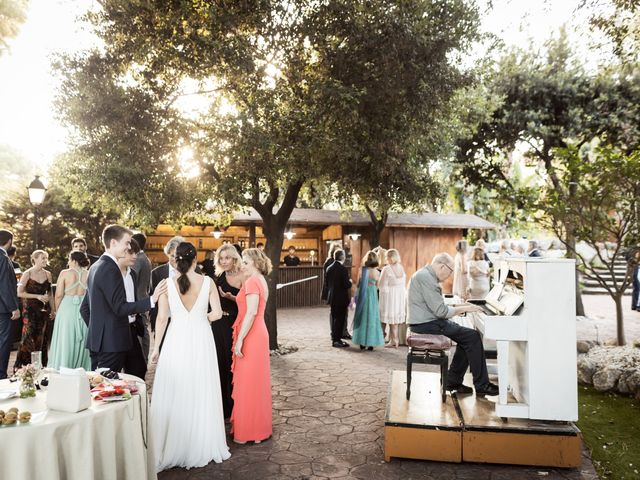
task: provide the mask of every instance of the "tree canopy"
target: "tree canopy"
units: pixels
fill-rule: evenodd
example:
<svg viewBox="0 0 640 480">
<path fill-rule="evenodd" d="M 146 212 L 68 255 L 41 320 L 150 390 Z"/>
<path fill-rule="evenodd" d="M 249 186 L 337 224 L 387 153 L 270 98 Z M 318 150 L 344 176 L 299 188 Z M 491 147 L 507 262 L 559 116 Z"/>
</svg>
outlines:
<svg viewBox="0 0 640 480">
<path fill-rule="evenodd" d="M 209 214 L 254 207 L 262 217 L 268 255 L 278 264 L 286 225 L 304 186 L 334 182 L 340 192 L 369 194 L 368 188 L 394 176 L 395 185 L 378 189 L 389 194 L 390 202 L 407 201 L 405 194 L 434 195 L 427 167 L 442 146 L 434 142 L 437 123 L 447 117 L 449 98 L 466 80 L 456 60 L 476 34 L 478 18 L 475 3 L 462 0 L 397 2 L 388 0 L 312 2 L 305 0 L 222 2 L 127 2 L 103 0 L 99 11 L 87 15 L 104 43 L 103 47 L 59 60 L 63 83 L 58 104 L 63 119 L 75 130 L 74 148 L 59 168 L 76 203 L 117 208 L 131 223 L 152 224 L 164 220 L 177 224 L 185 215 L 205 220 Z M 271 300 L 275 298 L 276 271 L 270 276 Z M 275 322 L 269 322 L 273 348 Z M 192 154 L 190 171 L 183 160 Z M 275 303 L 270 301 L 269 311 L 275 315 Z"/>
</svg>

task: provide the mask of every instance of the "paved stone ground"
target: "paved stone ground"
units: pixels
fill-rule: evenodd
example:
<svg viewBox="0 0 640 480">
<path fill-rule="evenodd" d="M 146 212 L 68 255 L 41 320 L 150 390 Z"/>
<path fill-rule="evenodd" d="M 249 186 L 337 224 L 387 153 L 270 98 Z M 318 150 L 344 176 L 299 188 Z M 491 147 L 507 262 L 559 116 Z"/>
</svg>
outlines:
<svg viewBox="0 0 640 480">
<path fill-rule="evenodd" d="M 615 304 L 609 295 L 583 295 L 583 302 L 585 309 L 585 313 L 588 318 L 577 322 L 577 335 L 579 340 L 598 340 L 602 342 L 611 339 L 616 339 L 616 331 Z M 634 341 L 640 342 L 640 312 L 631 310 L 631 296 L 624 296 L 622 301 L 623 309 L 624 327 L 627 343 L 630 344 Z"/>
<path fill-rule="evenodd" d="M 500 480 L 544 478 L 549 479 L 597 479 L 591 461 L 584 455 L 581 469 L 553 469 L 475 464 L 453 464 L 393 459 L 389 464 L 383 461 L 383 429 L 389 374 L 392 369 L 403 369 L 406 349 L 390 349 L 378 348 L 372 352 L 362 352 L 358 348 L 338 349 L 330 347 L 327 308 L 283 310 L 279 312 L 279 339 L 282 344 L 298 346 L 297 352 L 280 357 L 272 357 L 273 412 L 274 434 L 272 439 L 259 445 L 237 445 L 230 442 L 232 458 L 222 463 L 192 470 L 174 469 L 159 474 L 159 480 L 196 479 L 364 479 L 368 480 L 421 479 L 455 480 L 476 479 Z"/>
</svg>

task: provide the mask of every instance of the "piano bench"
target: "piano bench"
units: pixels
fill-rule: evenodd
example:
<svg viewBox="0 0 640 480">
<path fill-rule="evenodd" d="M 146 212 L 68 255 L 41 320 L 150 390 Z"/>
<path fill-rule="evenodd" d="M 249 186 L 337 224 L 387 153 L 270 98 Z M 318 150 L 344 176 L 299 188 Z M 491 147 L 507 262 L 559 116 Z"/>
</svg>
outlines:
<svg viewBox="0 0 640 480">
<path fill-rule="evenodd" d="M 440 380 L 442 403 L 446 402 L 446 393 L 448 362 L 448 351 L 452 345 L 451 340 L 443 335 L 423 334 L 418 334 L 410 333 L 407 337 L 406 341 L 409 348 L 407 355 L 407 382 L 406 399 L 410 400 L 411 388 L 412 363 L 417 363 L 439 365 L 441 376 Z"/>
</svg>

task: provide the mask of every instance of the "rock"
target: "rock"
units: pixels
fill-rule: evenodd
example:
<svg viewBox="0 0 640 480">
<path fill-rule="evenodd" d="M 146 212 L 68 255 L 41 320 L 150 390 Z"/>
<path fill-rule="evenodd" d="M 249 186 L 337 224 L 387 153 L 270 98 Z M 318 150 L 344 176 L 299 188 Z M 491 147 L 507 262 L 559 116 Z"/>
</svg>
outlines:
<svg viewBox="0 0 640 480">
<path fill-rule="evenodd" d="M 592 346 L 587 353 L 579 354 L 577 363 L 578 371 L 578 380 L 582 383 L 593 384 L 596 389 L 602 391 L 614 390 L 624 394 L 631 394 L 640 395 L 640 349 L 629 346 L 620 347 L 616 346 Z"/>
<path fill-rule="evenodd" d="M 618 365 L 615 364 L 611 365 L 607 365 L 596 371 L 592 379 L 593 385 L 596 390 L 605 391 L 613 390 L 617 383 L 622 373 L 622 369 Z"/>
<path fill-rule="evenodd" d="M 598 342 L 591 340 L 581 340 L 577 342 L 577 352 L 583 354 L 581 353 L 586 353 L 594 347 L 598 345 L 599 345 Z"/>
<path fill-rule="evenodd" d="M 591 360 L 585 355 L 579 355 L 577 364 L 578 372 L 578 381 L 583 384 L 591 385 L 593 376 L 596 370 L 596 363 Z"/>
</svg>

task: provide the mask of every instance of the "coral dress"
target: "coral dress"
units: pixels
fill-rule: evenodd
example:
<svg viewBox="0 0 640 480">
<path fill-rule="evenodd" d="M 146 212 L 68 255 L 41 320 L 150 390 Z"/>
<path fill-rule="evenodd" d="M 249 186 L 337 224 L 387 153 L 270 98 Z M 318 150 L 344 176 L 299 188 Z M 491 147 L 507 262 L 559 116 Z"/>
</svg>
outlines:
<svg viewBox="0 0 640 480">
<path fill-rule="evenodd" d="M 235 440 L 240 442 L 265 440 L 272 435 L 272 401 L 270 379 L 269 337 L 264 318 L 267 296 L 263 285 L 259 278 L 251 276 L 244 284 L 236 297 L 238 308 L 238 316 L 233 328 L 233 346 L 235 352 L 235 345 L 247 310 L 246 295 L 251 294 L 259 294 L 259 301 L 258 310 L 250 330 L 244 339 L 242 349 L 243 358 L 238 358 L 234 353 L 232 366 L 233 378 L 233 391 L 232 395 L 234 403 L 231 419 L 232 431 Z"/>
</svg>

